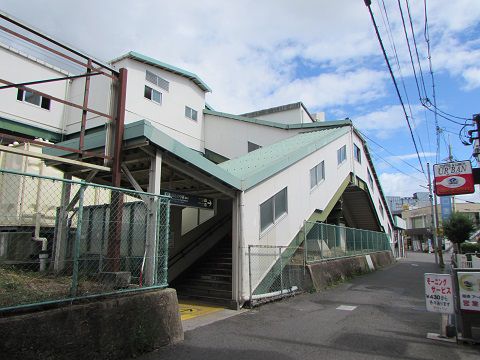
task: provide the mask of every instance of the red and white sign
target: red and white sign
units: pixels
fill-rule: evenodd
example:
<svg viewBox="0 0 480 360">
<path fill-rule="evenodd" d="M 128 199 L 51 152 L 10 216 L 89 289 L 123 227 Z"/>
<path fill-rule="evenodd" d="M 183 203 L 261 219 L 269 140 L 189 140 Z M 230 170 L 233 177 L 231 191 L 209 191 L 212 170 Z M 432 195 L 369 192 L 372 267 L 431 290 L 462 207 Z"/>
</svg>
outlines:
<svg viewBox="0 0 480 360">
<path fill-rule="evenodd" d="M 435 164 L 433 168 L 434 170 L 434 186 L 435 192 L 438 196 L 451 195 L 474 193 L 474 182 L 471 163 L 468 159 L 467 161 L 445 163 L 441 164 Z"/>
<path fill-rule="evenodd" d="M 428 312 L 435 312 L 447 314 L 454 314 L 454 304 L 452 280 L 451 276 L 448 274 L 444 274 L 424 273 L 425 294 L 426 306 Z"/>
</svg>

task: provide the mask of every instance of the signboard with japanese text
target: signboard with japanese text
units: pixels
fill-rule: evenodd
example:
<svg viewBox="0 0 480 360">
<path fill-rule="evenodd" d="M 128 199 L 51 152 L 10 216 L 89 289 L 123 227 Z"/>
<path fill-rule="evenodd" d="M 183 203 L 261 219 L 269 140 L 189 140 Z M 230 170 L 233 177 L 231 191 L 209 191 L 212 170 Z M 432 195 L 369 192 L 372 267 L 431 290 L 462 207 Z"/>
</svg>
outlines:
<svg viewBox="0 0 480 360">
<path fill-rule="evenodd" d="M 164 190 L 161 190 L 161 194 L 167 196 L 171 196 L 171 201 L 170 199 L 172 205 L 178 205 L 188 207 L 192 207 L 204 209 L 210 209 L 210 210 L 214 209 L 214 199 L 205 197 L 201 197 L 183 193 Z"/>
<path fill-rule="evenodd" d="M 433 166 L 434 174 L 434 185 L 435 193 L 439 196 L 463 194 L 474 193 L 474 181 L 471 163 L 468 159 L 465 161 L 444 163 L 440 164 L 436 164 Z"/>
<path fill-rule="evenodd" d="M 480 272 L 458 272 L 457 274 L 459 286 L 460 308 L 463 310 L 477 311 L 480 312 Z"/>
<path fill-rule="evenodd" d="M 451 276 L 448 274 L 442 274 L 424 273 L 425 287 L 425 298 L 427 311 L 448 314 L 453 314 L 454 312 L 453 286 Z"/>
</svg>

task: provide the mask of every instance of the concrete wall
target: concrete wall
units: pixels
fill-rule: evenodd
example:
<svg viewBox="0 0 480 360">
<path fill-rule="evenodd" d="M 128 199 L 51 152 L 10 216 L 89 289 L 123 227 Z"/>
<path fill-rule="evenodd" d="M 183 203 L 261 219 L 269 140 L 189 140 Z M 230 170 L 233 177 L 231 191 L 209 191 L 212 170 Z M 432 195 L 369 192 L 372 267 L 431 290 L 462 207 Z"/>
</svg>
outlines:
<svg viewBox="0 0 480 360">
<path fill-rule="evenodd" d="M 334 284 L 356 275 L 369 272 L 371 271 L 368 266 L 365 255 L 353 257 L 324 261 L 315 264 L 311 264 L 307 266 L 315 290 L 318 291 L 322 290 Z M 391 252 L 387 251 L 369 254 L 375 267 L 375 270 L 389 265 L 395 262 Z"/>
<path fill-rule="evenodd" d="M 62 103 L 51 101 L 50 110 L 45 109 L 27 102 L 17 100 L 17 88 L 4 89 L 0 93 L 0 117 L 59 133 L 63 132 L 64 128 L 63 115 L 65 107 Z M 0 44 L 0 78 L 16 83 L 54 78 L 67 76 L 68 73 L 37 59 Z M 68 81 L 59 81 L 28 86 L 34 89 L 65 100 L 68 87 Z"/>
<path fill-rule="evenodd" d="M 151 351 L 162 346 L 176 343 L 183 340 L 183 331 L 179 313 L 176 292 L 171 289 L 144 292 L 88 302 L 88 303 L 0 318 L 0 354 L 2 359 L 36 360 L 51 359 L 59 360 L 112 359 L 127 358 Z"/>
<path fill-rule="evenodd" d="M 150 121 L 154 126 L 190 148 L 204 152 L 204 131 L 203 110 L 205 106 L 205 92 L 189 79 L 131 59 L 123 59 L 114 64 L 117 69 L 124 67 L 128 70 L 125 124 L 143 119 Z M 146 81 L 145 76 L 147 69 L 169 82 L 169 91 L 164 90 Z M 146 85 L 162 93 L 162 105 L 144 98 L 144 89 Z M 185 105 L 197 111 L 198 120 L 195 121 L 185 116 Z"/>
<path fill-rule="evenodd" d="M 298 134 L 298 130 L 286 130 L 258 124 L 245 122 L 220 116 L 204 114 L 205 124 L 205 148 L 206 148 L 229 159 L 237 158 L 248 153 L 248 141 L 252 142 L 263 147 Z"/>
</svg>

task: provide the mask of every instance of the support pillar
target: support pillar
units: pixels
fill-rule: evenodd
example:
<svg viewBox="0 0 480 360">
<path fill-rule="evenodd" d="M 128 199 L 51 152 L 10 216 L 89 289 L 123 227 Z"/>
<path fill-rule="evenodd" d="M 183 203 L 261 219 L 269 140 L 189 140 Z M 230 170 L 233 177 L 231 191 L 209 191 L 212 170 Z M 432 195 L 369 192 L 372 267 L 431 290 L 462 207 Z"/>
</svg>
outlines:
<svg viewBox="0 0 480 360">
<path fill-rule="evenodd" d="M 147 236 L 145 246 L 145 266 L 144 270 L 145 286 L 151 286 L 155 284 L 157 271 L 156 271 L 158 240 L 158 203 L 159 199 L 151 198 L 147 204 L 148 217 L 147 218 Z M 151 160 L 149 179 L 148 192 L 155 194 L 160 194 L 161 178 L 162 154 L 158 149 L 155 155 Z"/>
<path fill-rule="evenodd" d="M 71 193 L 71 182 L 64 182 L 62 186 L 61 203 L 58 212 L 58 219 L 55 230 L 54 254 L 53 269 L 57 272 L 62 271 L 65 267 L 65 261 L 68 237 L 68 214 L 67 207 L 69 206 L 69 202 Z M 64 174 L 64 179 L 71 180 L 71 175 Z"/>
</svg>

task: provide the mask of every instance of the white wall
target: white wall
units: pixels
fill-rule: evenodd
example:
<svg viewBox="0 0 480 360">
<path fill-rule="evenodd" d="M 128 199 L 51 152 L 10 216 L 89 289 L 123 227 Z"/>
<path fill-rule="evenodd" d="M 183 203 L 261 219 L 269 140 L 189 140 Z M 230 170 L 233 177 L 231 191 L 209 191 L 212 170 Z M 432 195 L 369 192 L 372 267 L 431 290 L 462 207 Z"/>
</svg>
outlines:
<svg viewBox="0 0 480 360">
<path fill-rule="evenodd" d="M 90 82 L 88 102 L 88 108 L 110 115 L 113 113 L 112 109 L 112 80 L 106 76 L 100 75 L 90 77 Z M 67 134 L 79 132 L 81 127 L 82 110 L 80 109 L 68 106 L 66 112 L 66 130 Z M 67 95 L 68 102 L 69 101 L 79 105 L 83 105 L 85 85 L 85 78 L 73 79 Z M 106 124 L 108 120 L 108 118 L 89 112 L 87 112 L 87 118 L 86 129 Z"/>
<path fill-rule="evenodd" d="M 57 102 L 51 101 L 50 110 L 47 110 L 35 105 L 25 102 L 17 100 L 17 88 L 9 88 L 0 91 L 0 116 L 7 119 L 59 133 L 63 132 L 63 114 L 65 106 Z M 14 50 L 0 44 L 0 78 L 16 83 L 54 78 L 66 76 L 68 74 L 59 69 Z M 28 86 L 29 87 L 59 98 L 65 99 L 68 84 L 67 80 L 54 82 Z"/>
<path fill-rule="evenodd" d="M 260 125 L 214 115 L 204 114 L 205 128 L 205 148 L 206 148 L 230 159 L 236 158 L 248 153 L 248 141 L 252 142 L 263 147 L 296 135 L 301 130 L 286 130 L 263 125 Z"/>
<path fill-rule="evenodd" d="M 194 83 L 186 78 L 131 59 L 123 59 L 114 64 L 117 69 L 124 67 L 128 69 L 127 86 L 126 109 L 125 124 L 143 119 L 150 121 L 157 128 L 190 148 L 204 152 L 203 110 L 205 106 L 205 93 Z M 170 82 L 168 92 L 146 81 L 145 77 L 146 69 Z M 149 86 L 162 93 L 162 105 L 144 98 L 144 85 Z M 185 105 L 197 111 L 199 118 L 195 121 L 185 116 Z"/>
<path fill-rule="evenodd" d="M 285 124 L 313 123 L 311 119 L 303 108 L 304 107 L 299 107 L 299 108 L 268 114 L 257 116 L 254 118 Z"/>
</svg>

